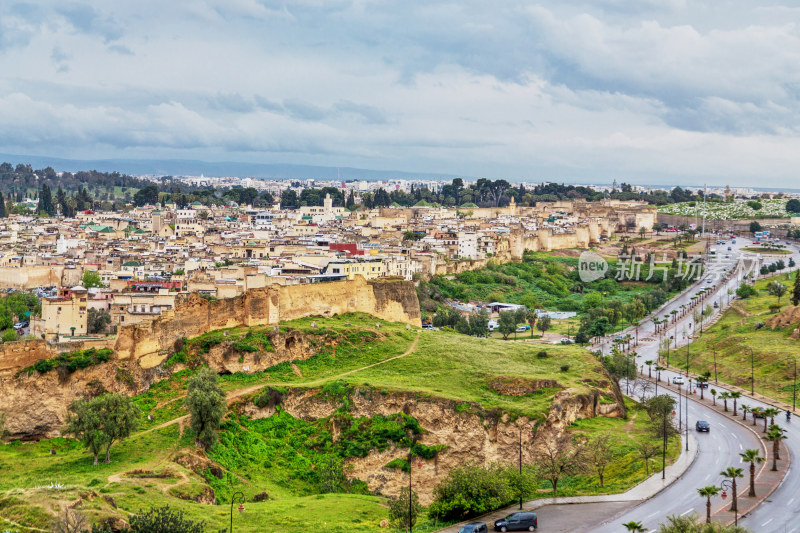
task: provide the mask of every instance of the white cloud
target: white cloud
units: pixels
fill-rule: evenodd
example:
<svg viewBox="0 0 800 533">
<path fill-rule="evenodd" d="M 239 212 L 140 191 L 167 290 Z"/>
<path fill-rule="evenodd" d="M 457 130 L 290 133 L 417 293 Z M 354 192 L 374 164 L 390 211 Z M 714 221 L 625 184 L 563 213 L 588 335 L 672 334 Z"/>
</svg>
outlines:
<svg viewBox="0 0 800 533">
<path fill-rule="evenodd" d="M 14 8 L 0 22 L 0 151 L 65 156 L 77 153 L 95 158 L 140 154 L 156 157 L 268 160 L 513 177 L 603 180 L 623 175 L 641 179 L 695 183 L 702 175 L 745 184 L 754 177 L 770 176 L 770 183 L 793 183 L 798 151 L 800 35 L 796 31 L 800 11 L 790 6 L 752 7 L 743 0 L 693 2 L 690 9 L 684 0 L 649 0 L 635 5 L 619 0 L 493 4 L 472 0 L 457 3 L 350 1 L 185 0 L 168 3 L 144 0 L 134 5 L 82 1 L 67 4 L 51 0 Z"/>
</svg>

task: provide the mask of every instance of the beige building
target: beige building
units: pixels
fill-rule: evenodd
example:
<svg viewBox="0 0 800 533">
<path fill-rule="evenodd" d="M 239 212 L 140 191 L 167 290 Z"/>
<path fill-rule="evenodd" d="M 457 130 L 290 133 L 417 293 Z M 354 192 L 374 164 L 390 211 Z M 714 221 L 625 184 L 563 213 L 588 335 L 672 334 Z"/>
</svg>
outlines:
<svg viewBox="0 0 800 533">
<path fill-rule="evenodd" d="M 41 319 L 34 319 L 31 323 L 31 333 L 40 338 L 44 333 L 44 338 L 48 340 L 57 340 L 63 337 L 83 336 L 87 334 L 87 289 L 81 286 L 76 286 L 66 291 L 62 296 L 55 298 L 42 298 Z"/>
</svg>

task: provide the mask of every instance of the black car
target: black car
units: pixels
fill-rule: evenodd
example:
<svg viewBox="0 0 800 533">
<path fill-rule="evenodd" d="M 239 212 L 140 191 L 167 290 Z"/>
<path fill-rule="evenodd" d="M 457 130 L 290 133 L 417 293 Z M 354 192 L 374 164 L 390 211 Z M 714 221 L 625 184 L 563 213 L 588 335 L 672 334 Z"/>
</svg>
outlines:
<svg viewBox="0 0 800 533">
<path fill-rule="evenodd" d="M 530 531 L 535 531 L 538 527 L 537 517 L 536 513 L 528 512 L 516 512 L 502 519 L 496 521 L 494 525 L 494 530 L 503 532 L 510 531 L 521 531 L 525 530 Z"/>
<path fill-rule="evenodd" d="M 471 522 L 466 524 L 459 529 L 458 533 L 488 533 L 488 529 L 486 524 L 482 522 Z"/>
<path fill-rule="evenodd" d="M 710 424 L 706 421 L 704 421 L 700 420 L 696 422 L 696 431 L 701 432 L 709 432 L 710 430 Z"/>
</svg>

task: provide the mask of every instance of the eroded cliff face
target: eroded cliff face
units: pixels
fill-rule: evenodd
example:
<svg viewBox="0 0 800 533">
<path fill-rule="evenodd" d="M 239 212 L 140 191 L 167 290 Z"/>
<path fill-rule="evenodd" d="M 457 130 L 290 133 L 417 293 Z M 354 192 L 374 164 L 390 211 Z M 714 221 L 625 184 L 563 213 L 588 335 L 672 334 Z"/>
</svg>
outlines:
<svg viewBox="0 0 800 533">
<path fill-rule="evenodd" d="M 349 396 L 352 408 L 347 412 L 354 417 L 386 416 L 402 412 L 417 419 L 424 432 L 419 441 L 428 446 L 447 445 L 432 459 L 415 458 L 412 466 L 414 488 L 419 494 L 421 503 L 428 505 L 432 500 L 433 488 L 451 469 L 471 462 L 486 465 L 493 463 L 517 464 L 519 457 L 519 438 L 523 437 L 523 461 L 530 462 L 538 446 L 547 441 L 562 434 L 575 419 L 598 416 L 625 417 L 625 408 L 618 387 L 609 380 L 598 384 L 600 388 L 592 389 L 587 393 L 564 390 L 557 394 L 545 421 L 541 423 L 526 417 L 511 418 L 508 414 L 483 411 L 477 404 L 465 409 L 465 403 L 438 398 L 422 397 L 413 393 L 376 391 L 372 389 L 358 389 Z M 384 466 L 394 459 L 407 457 L 408 448 L 391 448 L 362 458 L 349 459 L 348 463 L 352 466 L 348 476 L 365 481 L 372 492 L 395 497 L 408 482 L 407 474 Z M 293 416 L 307 420 L 325 418 L 333 414 L 342 403 L 321 398 L 318 390 L 291 389 L 281 400 L 281 408 Z M 243 413 L 254 419 L 272 416 L 276 407 L 259 408 L 249 401 L 241 406 Z M 533 441 L 527 438 L 528 433 L 536 433 Z M 337 437 L 336 427 L 331 427 L 333 435 Z M 600 402 L 603 396 L 614 399 Z"/>
<path fill-rule="evenodd" d="M 32 341 L 28 343 L 9 343 L 18 346 L 13 353 L 17 364 L 0 367 L 0 412 L 6 414 L 6 427 L 12 438 L 34 439 L 58 436 L 66 423 L 69 405 L 75 400 L 90 398 L 105 392 L 121 392 L 131 396 L 144 392 L 154 383 L 188 366 L 179 363 L 167 369 L 164 364 L 172 352 L 159 354 L 144 368 L 137 360 L 115 358 L 105 363 L 68 373 L 57 369 L 41 374 L 37 372 L 19 372 L 41 359 L 55 357 L 59 354 L 42 341 Z M 196 360 L 195 364 L 204 363 L 219 373 L 252 372 L 261 371 L 281 363 L 308 359 L 316 354 L 319 347 L 320 338 L 315 336 L 316 347 L 307 336 L 301 333 L 274 333 L 269 336 L 275 351 L 249 353 L 236 351 L 233 346 L 238 337 L 232 337 L 215 346 Z"/>
</svg>

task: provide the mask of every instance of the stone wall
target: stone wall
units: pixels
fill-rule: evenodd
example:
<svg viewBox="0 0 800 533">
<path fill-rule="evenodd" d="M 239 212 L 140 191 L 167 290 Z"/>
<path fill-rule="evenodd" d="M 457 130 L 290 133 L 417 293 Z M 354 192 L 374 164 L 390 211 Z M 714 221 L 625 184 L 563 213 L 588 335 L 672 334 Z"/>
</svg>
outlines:
<svg viewBox="0 0 800 533">
<path fill-rule="evenodd" d="M 30 289 L 35 287 L 63 285 L 64 286 L 75 286 L 82 276 L 82 270 L 78 269 L 67 269 L 62 265 L 38 265 L 36 266 L 26 266 L 22 268 L 16 267 L 0 267 L 0 288 Z"/>
<path fill-rule="evenodd" d="M 185 300 L 176 303 L 176 307 L 150 323 L 125 326 L 119 329 L 115 348 L 116 356 L 121 359 L 136 358 L 144 368 L 157 365 L 178 339 L 195 337 L 209 331 L 240 326 L 275 325 L 282 321 L 311 316 L 330 316 L 350 312 L 364 312 L 385 320 L 421 325 L 419 305 L 414 287 L 410 282 L 391 279 L 375 280 L 368 282 L 358 277 L 351 281 L 269 287 L 253 289 L 233 298 L 210 302 L 194 294 L 189 295 Z"/>
</svg>

